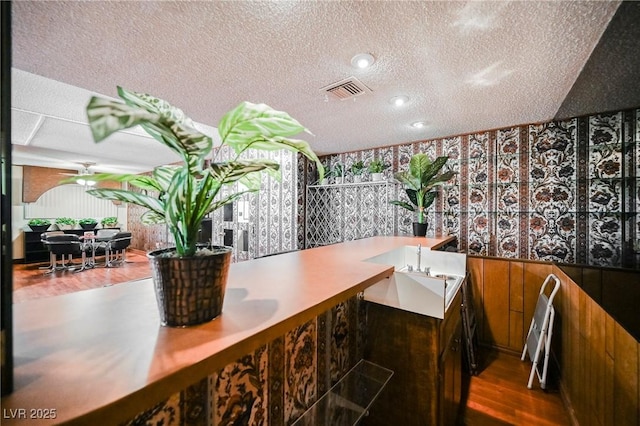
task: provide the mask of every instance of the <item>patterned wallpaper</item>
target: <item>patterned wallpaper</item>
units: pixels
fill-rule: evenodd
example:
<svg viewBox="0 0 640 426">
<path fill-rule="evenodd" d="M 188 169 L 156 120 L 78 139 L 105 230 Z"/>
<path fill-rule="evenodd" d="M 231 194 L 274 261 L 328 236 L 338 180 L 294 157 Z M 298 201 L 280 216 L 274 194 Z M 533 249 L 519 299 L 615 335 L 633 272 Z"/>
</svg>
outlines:
<svg viewBox="0 0 640 426">
<path fill-rule="evenodd" d="M 460 249 L 475 255 L 550 261 L 563 263 L 636 268 L 640 265 L 636 251 L 640 250 L 640 219 L 637 215 L 640 205 L 640 109 L 636 109 L 576 118 L 561 121 L 527 125 L 323 157 L 322 161 L 329 168 L 338 161 L 346 166 L 345 182 L 352 182 L 349 166 L 360 159 L 367 163 L 374 158 L 380 158 L 393 167 L 385 171 L 386 178 L 391 178 L 394 171 L 406 168 L 413 153 L 423 152 L 434 158 L 442 154 L 449 157 L 447 167 L 457 172 L 456 176 L 443 186 L 428 215 L 430 233 L 447 233 L 458 237 Z M 412 212 L 393 207 L 388 210 L 393 224 L 391 234 L 411 234 Z M 406 197 L 398 184 L 389 188 L 389 200 Z M 341 240 L 360 238 L 366 235 L 356 232 L 341 234 Z M 345 205 L 346 215 L 358 214 Z M 309 216 L 321 214 L 310 210 Z"/>
<path fill-rule="evenodd" d="M 458 237 L 460 249 L 475 255 L 550 261 L 574 264 L 637 268 L 640 264 L 640 218 L 636 214 L 640 205 L 640 108 L 540 124 L 532 124 L 322 157 L 325 167 L 331 167 L 337 162 L 344 164 L 346 170 L 345 183 L 353 182 L 348 168 L 356 161 L 363 160 L 366 164 L 377 157 L 392 166 L 383 173 L 390 181 L 394 171 L 406 168 L 413 153 L 423 152 L 434 158 L 442 154 L 449 157 L 448 167 L 458 174 L 443 187 L 428 214 L 429 234 L 449 233 Z M 313 165 L 299 156 L 283 151 L 270 153 L 270 157 L 282 164 L 282 181 L 264 176 L 262 192 L 247 196 L 250 218 L 249 223 L 239 221 L 237 206 L 232 221 L 223 222 L 222 211 L 213 212 L 213 242 L 221 244 L 223 229 L 234 230 L 234 260 L 239 261 L 279 252 L 317 245 L 317 230 L 311 229 L 327 212 L 326 206 L 308 203 L 307 185 L 315 183 L 317 175 Z M 412 213 L 387 204 L 387 200 L 404 198 L 404 193 L 398 185 L 388 184 L 385 192 L 367 185 L 332 188 L 337 198 L 332 201 L 336 215 L 327 222 L 327 243 L 380 235 L 411 234 Z M 134 234 L 134 247 L 148 250 L 167 240 L 164 227 L 145 228 L 137 219 L 142 212 L 130 205 L 128 227 Z M 241 231 L 248 232 L 249 251 L 238 251 L 237 242 Z"/>
<path fill-rule="evenodd" d="M 247 425 L 281 426 L 290 425 L 298 418 L 341 377 L 362 358 L 362 348 L 357 329 L 363 319 L 363 305 L 356 298 L 352 298 L 288 332 L 185 389 L 156 404 L 123 424 L 128 425 L 214 425 L 218 426 Z"/>
<path fill-rule="evenodd" d="M 294 250 L 299 247 L 298 240 L 299 205 L 296 201 L 304 181 L 299 180 L 296 155 L 287 151 L 259 153 L 281 164 L 281 180 L 264 173 L 262 179 L 262 190 L 258 193 L 246 195 L 243 199 L 248 205 L 249 221 L 242 221 L 239 214 L 239 202 L 234 203 L 232 220 L 225 222 L 223 209 L 219 209 L 211 214 L 213 226 L 211 242 L 222 246 L 224 229 L 233 230 L 233 261 L 242 261 L 270 254 Z M 147 251 L 171 245 L 171 237 L 167 235 L 166 225 L 145 226 L 139 220 L 145 209 L 132 205 L 128 205 L 128 228 L 133 234 L 132 247 Z M 239 240 L 243 231 L 248 233 L 248 251 L 241 250 Z M 218 161 L 223 161 L 231 156 L 228 149 L 222 149 L 218 154 Z M 246 158 L 256 158 L 258 153 L 249 151 L 244 154 Z"/>
</svg>

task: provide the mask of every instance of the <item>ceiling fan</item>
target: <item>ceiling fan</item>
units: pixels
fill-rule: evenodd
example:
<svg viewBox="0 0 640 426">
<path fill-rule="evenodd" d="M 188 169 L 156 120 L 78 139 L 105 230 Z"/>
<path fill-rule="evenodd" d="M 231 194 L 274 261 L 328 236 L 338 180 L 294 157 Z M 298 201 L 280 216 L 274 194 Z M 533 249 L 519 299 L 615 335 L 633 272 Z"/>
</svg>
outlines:
<svg viewBox="0 0 640 426">
<path fill-rule="evenodd" d="M 77 174 L 63 173 L 63 175 L 74 176 L 81 176 L 84 178 L 77 179 L 76 182 L 78 184 L 86 187 L 88 186 L 92 186 L 96 185 L 96 181 L 90 179 L 90 176 L 94 174 L 89 168 L 97 163 L 91 162 L 85 162 L 83 163 L 79 163 L 82 167 Z"/>
</svg>

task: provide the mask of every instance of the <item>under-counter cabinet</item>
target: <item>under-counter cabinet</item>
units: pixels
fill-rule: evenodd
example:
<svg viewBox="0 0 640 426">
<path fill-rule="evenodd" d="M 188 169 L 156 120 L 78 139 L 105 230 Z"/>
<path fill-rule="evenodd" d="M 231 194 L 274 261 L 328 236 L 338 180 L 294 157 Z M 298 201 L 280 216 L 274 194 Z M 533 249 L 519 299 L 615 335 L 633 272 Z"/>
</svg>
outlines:
<svg viewBox="0 0 640 426">
<path fill-rule="evenodd" d="M 364 358 L 394 371 L 394 375 L 372 408 L 370 415 L 363 421 L 363 425 L 378 425 L 382 426 L 395 425 L 409 426 L 428 425 L 455 425 L 458 416 L 462 389 L 461 365 L 462 361 L 461 328 L 461 292 L 459 289 L 443 319 L 432 317 L 366 301 L 366 330 L 364 346 Z"/>
</svg>

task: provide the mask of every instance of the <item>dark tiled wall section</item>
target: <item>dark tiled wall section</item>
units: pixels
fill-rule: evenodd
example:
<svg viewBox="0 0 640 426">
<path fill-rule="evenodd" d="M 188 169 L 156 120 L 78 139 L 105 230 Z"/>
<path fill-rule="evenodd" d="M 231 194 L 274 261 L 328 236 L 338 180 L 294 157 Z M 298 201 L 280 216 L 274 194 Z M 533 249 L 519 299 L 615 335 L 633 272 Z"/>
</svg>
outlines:
<svg viewBox="0 0 640 426">
<path fill-rule="evenodd" d="M 347 183 L 353 179 L 348 170 L 355 161 L 363 160 L 365 164 L 378 157 L 392 166 L 384 172 L 389 180 L 395 171 L 405 169 L 413 153 L 423 152 L 434 158 L 441 155 L 449 156 L 448 167 L 458 174 L 443 186 L 429 213 L 430 232 L 450 234 L 458 237 L 460 248 L 470 254 L 506 258 L 540 260 L 574 264 L 638 268 L 640 264 L 640 219 L 637 214 L 640 204 L 640 108 L 538 124 L 533 124 L 322 157 L 322 161 L 329 168 L 338 161 L 345 165 Z M 410 234 L 413 218 L 410 212 L 394 207 L 388 211 L 393 217 L 393 234 Z M 399 185 L 391 185 L 389 199 L 397 199 L 405 196 Z"/>
</svg>

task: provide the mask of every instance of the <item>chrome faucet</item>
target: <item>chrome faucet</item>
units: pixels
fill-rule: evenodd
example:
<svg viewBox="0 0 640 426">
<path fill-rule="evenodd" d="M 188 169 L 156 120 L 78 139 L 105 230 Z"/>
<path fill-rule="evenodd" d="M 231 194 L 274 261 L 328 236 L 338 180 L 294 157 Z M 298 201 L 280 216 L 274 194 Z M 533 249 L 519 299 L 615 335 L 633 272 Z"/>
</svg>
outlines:
<svg viewBox="0 0 640 426">
<path fill-rule="evenodd" d="M 417 251 L 417 272 L 420 272 L 421 268 L 421 244 L 418 244 Z"/>
</svg>

